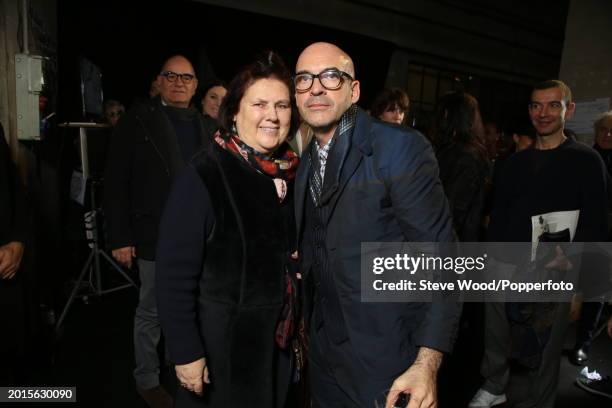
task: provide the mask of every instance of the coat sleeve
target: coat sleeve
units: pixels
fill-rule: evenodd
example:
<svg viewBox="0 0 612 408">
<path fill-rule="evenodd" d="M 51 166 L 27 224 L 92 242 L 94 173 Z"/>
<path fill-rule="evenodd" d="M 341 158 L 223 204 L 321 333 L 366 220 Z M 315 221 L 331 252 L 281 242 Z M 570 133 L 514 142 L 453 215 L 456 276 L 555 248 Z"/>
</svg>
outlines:
<svg viewBox="0 0 612 408">
<path fill-rule="evenodd" d="M 205 348 L 200 334 L 197 316 L 199 284 L 205 253 L 206 239 L 211 232 L 214 224 L 214 214 L 208 191 L 194 168 L 189 166 L 178 177 L 173 185 L 161 220 L 156 262 L 156 282 L 158 314 L 166 338 L 170 360 L 177 364 L 186 364 L 205 356 Z"/>
<path fill-rule="evenodd" d="M 110 249 L 136 245 L 131 223 L 131 206 L 133 190 L 132 181 L 132 166 L 134 159 L 136 132 L 142 132 L 133 114 L 129 114 L 118 123 L 111 135 L 105 174 L 104 208 L 107 222 L 108 240 Z"/>
<path fill-rule="evenodd" d="M 390 159 L 385 161 L 388 166 L 386 170 L 390 196 L 395 215 L 403 231 L 407 242 L 453 242 L 454 238 L 449 208 L 439 177 L 438 165 L 430 144 L 420 133 L 412 132 L 407 136 L 403 135 L 394 144 Z M 444 352 L 450 352 L 455 340 L 461 309 L 460 302 L 433 302 L 426 305 L 418 330 L 413 337 L 416 345 L 427 347 Z"/>
<path fill-rule="evenodd" d="M 599 155 L 594 152 L 586 157 L 582 166 L 584 184 L 582 184 L 582 203 L 576 233 L 574 239 L 575 242 L 600 242 L 607 241 L 609 232 L 608 227 L 608 187 L 608 174 L 602 159 Z"/>
<path fill-rule="evenodd" d="M 9 219 L 7 223 L 1 223 L 8 226 L 8 232 L 4 233 L 0 233 L 0 245 L 10 242 L 20 242 L 25 243 L 27 232 L 29 211 L 28 210 L 24 189 L 14 162 L 12 161 L 9 147 L 5 139 L 3 130 L 0 124 L 0 171 L 5 172 L 0 177 L 6 185 L 1 186 L 2 200 L 6 200 L 6 206 L 8 211 Z M 0 216 L 7 216 L 7 214 L 1 214 Z"/>
</svg>

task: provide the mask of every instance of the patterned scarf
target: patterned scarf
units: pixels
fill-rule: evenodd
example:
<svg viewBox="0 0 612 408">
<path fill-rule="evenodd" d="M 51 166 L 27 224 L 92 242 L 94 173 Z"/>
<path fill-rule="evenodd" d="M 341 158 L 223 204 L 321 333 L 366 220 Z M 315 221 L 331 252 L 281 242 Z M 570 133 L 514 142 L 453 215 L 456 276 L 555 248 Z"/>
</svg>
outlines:
<svg viewBox="0 0 612 408">
<path fill-rule="evenodd" d="M 287 181 L 294 180 L 299 162 L 299 157 L 290 147 L 287 143 L 283 143 L 273 154 L 269 156 L 259 152 L 247 145 L 234 134 L 228 134 L 222 135 L 220 131 L 215 134 L 214 138 L 218 145 L 224 149 L 243 159 L 257 171 L 272 178 L 275 184 L 281 203 L 287 194 Z"/>
<path fill-rule="evenodd" d="M 353 104 L 342 116 L 333 136 L 325 146 L 319 147 L 317 141 L 313 141 L 312 146 L 309 152 L 309 162 L 311 169 L 310 180 L 310 190 L 312 198 L 316 207 L 320 206 L 320 200 L 325 173 L 326 164 L 329 153 L 333 147 L 334 141 L 341 137 L 348 137 L 355 125 L 357 110 L 357 106 Z"/>
</svg>

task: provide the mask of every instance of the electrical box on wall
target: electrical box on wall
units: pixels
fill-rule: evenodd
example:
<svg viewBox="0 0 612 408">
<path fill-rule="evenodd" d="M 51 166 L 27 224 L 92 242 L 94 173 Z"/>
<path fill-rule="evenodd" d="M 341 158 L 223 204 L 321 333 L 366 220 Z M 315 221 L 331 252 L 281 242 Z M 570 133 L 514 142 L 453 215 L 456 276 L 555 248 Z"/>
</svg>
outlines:
<svg viewBox="0 0 612 408">
<path fill-rule="evenodd" d="M 36 140 L 40 139 L 40 125 L 39 96 L 42 91 L 44 83 L 42 64 L 44 57 L 25 54 L 15 54 L 16 89 L 17 121 L 17 137 L 21 140 Z"/>
</svg>

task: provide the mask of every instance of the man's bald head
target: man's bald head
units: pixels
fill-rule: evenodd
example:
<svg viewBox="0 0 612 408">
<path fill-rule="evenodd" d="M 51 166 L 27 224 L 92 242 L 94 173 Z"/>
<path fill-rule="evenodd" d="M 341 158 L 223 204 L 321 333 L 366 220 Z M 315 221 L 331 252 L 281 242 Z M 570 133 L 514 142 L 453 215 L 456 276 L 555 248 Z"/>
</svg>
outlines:
<svg viewBox="0 0 612 408">
<path fill-rule="evenodd" d="M 162 98 L 165 103 L 171 106 L 183 108 L 187 108 L 195 92 L 198 83 L 193 66 L 189 60 L 181 55 L 176 55 L 169 58 L 163 65 L 160 73 L 157 78 L 156 83 Z M 191 76 L 193 80 L 188 80 L 186 76 Z M 179 74 L 177 78 L 170 74 Z"/>
<path fill-rule="evenodd" d="M 185 57 L 181 55 L 176 55 L 171 57 L 166 60 L 162 67 L 161 72 L 170 71 L 177 72 L 176 69 L 181 69 L 180 73 L 190 73 L 195 75 L 193 66 L 191 62 Z"/>
<path fill-rule="evenodd" d="M 319 143 L 326 143 L 332 136 L 342 116 L 351 106 L 359 100 L 360 92 L 359 81 L 355 80 L 355 70 L 353 62 L 346 52 L 333 44 L 322 42 L 317 42 L 309 46 L 300 54 L 296 66 L 296 74 L 309 74 L 317 76 L 325 71 L 336 71 L 336 75 L 340 75 L 340 85 L 336 88 L 327 88 L 323 86 L 320 80 L 312 78 L 311 87 L 306 90 L 296 91 L 296 101 L 301 115 L 304 120 L 312 129 Z"/>
<path fill-rule="evenodd" d="M 315 61 L 324 61 L 328 62 L 330 67 L 335 67 L 349 74 L 355 79 L 355 70 L 353 62 L 350 56 L 345 52 L 334 44 L 323 42 L 318 42 L 310 45 L 302 51 L 297 61 L 296 72 L 300 72 L 300 63 Z"/>
</svg>

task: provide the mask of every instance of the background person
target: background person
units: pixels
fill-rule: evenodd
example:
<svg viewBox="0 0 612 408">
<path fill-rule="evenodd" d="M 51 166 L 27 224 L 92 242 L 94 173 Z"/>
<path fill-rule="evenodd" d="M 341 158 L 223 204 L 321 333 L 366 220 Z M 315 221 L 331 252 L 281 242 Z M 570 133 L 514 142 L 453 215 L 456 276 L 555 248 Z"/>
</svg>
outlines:
<svg viewBox="0 0 612 408">
<path fill-rule="evenodd" d="M 431 139 L 436 147 L 436 154 L 440 170 L 440 176 L 449 205 L 455 231 L 460 241 L 471 242 L 479 242 L 483 218 L 487 179 L 489 174 L 490 164 L 488 160 L 486 147 L 483 139 L 481 121 L 478 103 L 474 97 L 462 92 L 453 92 L 443 96 L 438 103 Z"/>
<path fill-rule="evenodd" d="M 227 93 L 226 85 L 221 80 L 215 80 L 205 86 L 202 90 L 201 107 L 202 105 L 202 114 L 206 115 L 216 120 L 218 119 L 220 107 Z"/>
<path fill-rule="evenodd" d="M 405 91 L 399 88 L 386 88 L 376 97 L 372 103 L 370 110 L 370 114 L 374 117 L 380 120 L 391 123 L 400 124 L 404 123 L 405 116 L 409 109 L 409 98 Z"/>
<path fill-rule="evenodd" d="M 28 229 L 28 217 L 25 194 L 15 165 L 12 159 L 2 126 L 0 123 L 0 327 L 2 331 L 0 338 L 0 386 L 21 385 L 27 374 L 25 350 L 26 338 L 26 312 L 24 294 L 24 280 L 19 275 Z"/>
<path fill-rule="evenodd" d="M 116 100 L 108 100 L 104 102 L 104 121 L 112 127 L 116 126 L 118 121 L 125 112 L 125 108 L 123 104 Z"/>
<path fill-rule="evenodd" d="M 157 312 L 157 305 L 155 292 L 156 250 L 159 222 L 172 181 L 194 154 L 201 148 L 210 144 L 211 136 L 207 131 L 205 120 L 195 109 L 189 107 L 198 83 L 191 62 L 184 57 L 178 55 L 170 58 L 165 62 L 156 80 L 156 86 L 160 93 L 157 97 L 139 104 L 119 122 L 111 137 L 105 176 L 104 206 L 108 224 L 108 242 L 114 258 L 129 269 L 136 262 L 141 283 L 139 300 L 134 319 L 134 342 L 136 366 L 134 375 L 138 392 L 151 407 L 172 407 L 172 399 L 159 383 L 160 362 L 157 349 L 161 333 Z"/>
</svg>

